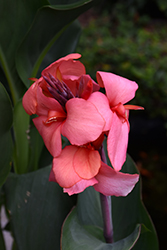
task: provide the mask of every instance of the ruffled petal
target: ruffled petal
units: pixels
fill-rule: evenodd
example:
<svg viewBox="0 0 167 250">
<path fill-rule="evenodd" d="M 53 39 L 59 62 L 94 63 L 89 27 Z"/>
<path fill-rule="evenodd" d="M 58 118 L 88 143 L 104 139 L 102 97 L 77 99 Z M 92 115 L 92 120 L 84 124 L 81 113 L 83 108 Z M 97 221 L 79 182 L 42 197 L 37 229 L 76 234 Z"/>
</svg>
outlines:
<svg viewBox="0 0 167 250">
<path fill-rule="evenodd" d="M 81 55 L 77 53 L 73 53 L 71 54 L 70 54 L 66 56 L 59 59 L 51 64 L 46 68 L 42 71 L 42 75 L 45 75 L 46 73 L 50 73 L 52 76 L 57 77 L 57 73 L 58 75 L 60 72 L 58 74 L 57 70 L 59 71 L 58 68 L 58 67 L 61 63 L 61 62 L 70 60 L 74 59 L 78 59 L 82 56 Z"/>
<path fill-rule="evenodd" d="M 98 151 L 97 150 L 93 150 L 82 147 L 79 147 L 74 156 L 74 168 L 76 172 L 81 178 L 86 179 L 90 179 L 94 177 L 98 172 L 101 165 L 101 159 Z"/>
<path fill-rule="evenodd" d="M 91 179 L 87 180 L 85 180 L 83 179 L 78 182 L 71 187 L 69 188 L 64 188 L 63 191 L 69 195 L 77 194 L 83 192 L 87 187 L 95 185 L 95 184 L 99 182 L 94 178 Z"/>
<path fill-rule="evenodd" d="M 112 107 L 119 104 L 121 102 L 122 104 L 126 103 L 132 99 L 134 98 L 136 90 L 138 89 L 138 86 L 136 82 L 132 81 L 129 80 L 120 76 L 110 73 L 106 72 L 102 72 L 98 71 L 96 75 L 97 79 L 98 82 L 101 87 L 105 87 L 107 97 L 108 97 L 110 104 L 111 108 Z"/>
<path fill-rule="evenodd" d="M 47 117 L 45 116 L 41 116 L 33 119 L 34 124 L 38 130 L 43 139 L 44 142 L 48 150 L 51 154 L 54 157 L 58 156 L 61 152 L 62 144 L 60 131 L 62 122 L 54 122 L 47 125 L 45 124 Z"/>
<path fill-rule="evenodd" d="M 79 98 L 74 98 L 67 101 L 66 106 L 67 114 L 67 118 L 62 127 L 62 134 L 66 137 L 67 137 L 71 144 L 78 145 L 83 145 L 91 141 L 93 141 L 97 139 L 102 132 L 104 127 L 105 123 L 104 119 L 97 110 L 95 106 L 91 103 L 83 99 Z"/>
<path fill-rule="evenodd" d="M 53 159 L 52 170 L 49 181 L 50 180 L 51 182 L 52 180 L 57 182 L 60 186 L 65 188 L 69 188 L 76 184 L 77 182 L 81 180 L 82 179 L 78 176 L 73 167 L 73 158 L 75 153 L 78 148 L 74 146 L 66 146 L 62 151 L 62 152 L 59 157 L 57 157 Z M 54 178 L 53 176 L 54 173 Z"/>
<path fill-rule="evenodd" d="M 129 125 L 128 122 L 122 122 L 114 112 L 113 115 L 112 123 L 108 136 L 107 142 L 107 146 L 109 158 L 113 167 L 116 171 L 119 171 L 122 167 L 122 166 L 126 159 L 126 154 L 128 142 Z"/>
<path fill-rule="evenodd" d="M 127 196 L 132 190 L 137 182 L 138 182 L 139 176 L 138 174 L 127 174 L 119 172 L 116 171 L 104 163 L 102 161 L 102 165 L 98 174 L 96 177 L 98 183 L 94 185 L 95 190 L 107 196 Z"/>
<path fill-rule="evenodd" d="M 30 87 L 26 92 L 23 97 L 22 102 L 22 104 L 26 112 L 30 115 L 34 114 L 36 113 L 37 103 L 37 91 L 38 85 L 41 80 L 41 77 L 40 79 L 33 83 Z"/>
<path fill-rule="evenodd" d="M 76 61 L 71 59 L 67 61 L 62 61 L 59 67 L 59 71 L 60 71 L 62 76 L 62 80 L 64 80 L 64 77 L 65 75 L 67 79 L 67 75 L 69 80 L 70 78 L 70 76 L 78 76 L 78 77 L 82 75 L 82 74 L 86 74 L 85 66 L 79 61 Z"/>
<path fill-rule="evenodd" d="M 65 114 L 65 113 L 62 107 L 58 101 L 53 98 L 49 97 L 44 95 L 41 88 L 39 87 L 37 90 L 37 101 L 38 103 L 36 111 L 37 115 L 43 115 L 47 116 L 48 115 L 48 111 L 50 110 L 54 110 L 60 113 Z"/>
<path fill-rule="evenodd" d="M 106 122 L 103 130 L 106 131 L 108 131 L 110 129 L 112 120 L 112 116 L 113 114 L 110 108 L 108 100 L 106 96 L 100 92 L 96 92 L 92 93 L 90 97 L 86 100 L 89 101 L 96 106 L 96 107 L 98 111 L 103 117 L 105 121 Z"/>
<path fill-rule="evenodd" d="M 79 59 L 81 56 L 81 54 L 77 53 L 72 53 L 70 54 L 69 54 L 57 60 L 56 62 L 65 61 L 69 60 L 70 59 Z"/>
</svg>

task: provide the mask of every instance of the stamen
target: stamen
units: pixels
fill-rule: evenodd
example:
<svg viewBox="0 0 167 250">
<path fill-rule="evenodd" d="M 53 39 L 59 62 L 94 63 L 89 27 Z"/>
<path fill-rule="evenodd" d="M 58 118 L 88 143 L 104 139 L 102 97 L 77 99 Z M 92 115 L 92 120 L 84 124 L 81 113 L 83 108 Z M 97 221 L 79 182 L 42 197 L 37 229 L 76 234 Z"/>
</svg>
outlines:
<svg viewBox="0 0 167 250">
<path fill-rule="evenodd" d="M 60 103 L 64 110 L 65 110 L 65 105 L 68 100 L 75 97 L 68 86 L 62 81 L 58 80 L 60 79 L 55 78 L 49 73 L 46 75 L 42 75 L 45 80 L 49 85 L 47 88 L 54 98 Z"/>
</svg>

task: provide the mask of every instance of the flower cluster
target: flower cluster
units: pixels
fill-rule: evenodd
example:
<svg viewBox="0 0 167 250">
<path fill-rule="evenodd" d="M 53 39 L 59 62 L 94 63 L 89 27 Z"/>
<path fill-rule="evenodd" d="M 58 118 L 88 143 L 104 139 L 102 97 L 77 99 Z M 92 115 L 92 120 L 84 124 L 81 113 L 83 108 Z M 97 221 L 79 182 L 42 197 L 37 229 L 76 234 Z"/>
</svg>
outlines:
<svg viewBox="0 0 167 250">
<path fill-rule="evenodd" d="M 62 58 L 58 60 L 42 71 L 41 77 L 34 82 L 25 94 L 23 98 L 23 106 L 25 110 L 29 115 L 35 114 L 38 116 L 32 120 L 43 139 L 46 146 L 53 157 L 53 162 L 49 180 L 57 182 L 69 195 L 81 192 L 89 186 L 94 186 L 95 190 L 99 191 L 105 195 L 126 196 L 133 188 L 139 178 L 137 174 L 127 174 L 119 172 L 126 158 L 129 129 L 128 115 L 130 109 L 141 109 L 140 107 L 132 105 L 126 105 L 127 102 L 134 98 L 138 85 L 134 82 L 113 74 L 104 72 L 97 72 L 97 83 L 86 73 L 84 65 L 75 59 L 80 58 L 80 54 L 74 53 Z M 105 136 L 107 136 L 107 148 L 108 154 L 112 167 L 106 165 L 101 156 L 101 150 L 103 141 Z M 70 144 L 62 149 L 62 143 L 61 134 L 69 140 Z M 100 88 L 105 88 L 105 94 L 99 91 Z"/>
</svg>

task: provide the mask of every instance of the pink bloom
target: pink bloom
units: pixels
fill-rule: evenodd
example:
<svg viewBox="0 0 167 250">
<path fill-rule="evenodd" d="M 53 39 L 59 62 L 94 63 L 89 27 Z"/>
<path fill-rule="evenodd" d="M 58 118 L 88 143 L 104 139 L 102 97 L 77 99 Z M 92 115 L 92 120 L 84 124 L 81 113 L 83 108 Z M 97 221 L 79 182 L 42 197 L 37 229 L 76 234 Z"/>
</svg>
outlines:
<svg viewBox="0 0 167 250">
<path fill-rule="evenodd" d="M 129 126 L 128 117 L 129 113 L 129 109 L 144 109 L 140 107 L 132 105 L 123 105 L 132 99 L 135 95 L 138 85 L 134 82 L 124 78 L 111 73 L 102 72 L 98 71 L 96 76 L 100 87 L 105 87 L 106 92 L 107 100 L 99 93 L 93 93 L 88 100 L 93 102 L 96 106 L 98 110 L 103 116 L 106 121 L 105 131 L 109 130 L 108 136 L 107 143 L 108 154 L 112 165 L 117 172 L 122 168 L 122 166 L 126 159 L 126 154 L 128 142 Z M 97 99 L 98 94 L 99 95 L 98 102 Z M 103 101 L 103 106 L 100 105 Z"/>
<path fill-rule="evenodd" d="M 87 100 L 93 92 L 99 89 L 99 87 L 89 76 L 85 74 L 85 68 L 81 62 L 73 60 L 79 58 L 80 54 L 72 54 L 60 59 L 52 64 L 42 72 L 42 76 L 39 80 L 35 81 L 25 94 L 23 98 L 23 107 L 29 115 L 36 114 L 39 116 L 32 120 L 42 137 L 47 148 L 54 157 L 58 156 L 61 152 L 61 134 L 67 137 L 71 144 L 81 145 L 97 139 L 102 132 L 105 125 L 105 121 L 103 117 L 92 102 L 88 102 Z"/>
<path fill-rule="evenodd" d="M 61 154 L 57 157 L 53 159 L 53 163 L 52 168 L 49 179 L 51 181 L 57 182 L 60 186 L 64 188 L 64 192 L 66 192 L 70 195 L 82 192 L 89 186 L 94 186 L 95 190 L 106 195 L 125 196 L 130 193 L 133 188 L 137 182 L 139 177 L 137 174 L 126 174 L 116 171 L 101 161 L 100 155 L 98 151 L 96 150 L 89 143 L 89 145 L 81 147 L 70 145 L 72 146 L 67 146 L 63 149 Z"/>
</svg>

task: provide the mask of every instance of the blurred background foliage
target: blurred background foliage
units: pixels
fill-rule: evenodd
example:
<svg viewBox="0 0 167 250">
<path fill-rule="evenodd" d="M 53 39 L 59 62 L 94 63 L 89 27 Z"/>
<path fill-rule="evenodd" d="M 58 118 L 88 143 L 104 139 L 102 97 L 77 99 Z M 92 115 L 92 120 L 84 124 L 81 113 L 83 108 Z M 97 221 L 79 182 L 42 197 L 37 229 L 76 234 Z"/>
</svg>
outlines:
<svg viewBox="0 0 167 250">
<path fill-rule="evenodd" d="M 166 37 L 167 24 L 166 20 L 167 16 L 167 2 L 163 1 L 135 0 L 123 1 L 105 1 L 101 7 L 97 12 L 94 12 L 94 19 L 91 14 L 90 21 L 83 22 L 84 28 L 77 50 L 78 52 L 82 53 L 82 62 L 86 65 L 87 71 L 90 74 L 95 78 L 95 73 L 97 69 L 104 71 L 109 71 L 135 81 L 139 84 L 139 89 L 136 94 L 135 101 L 138 105 L 144 106 L 148 115 L 151 117 L 161 117 L 165 119 L 167 118 L 167 58 L 167 35 Z"/>
<path fill-rule="evenodd" d="M 167 53 L 167 1 L 163 0 L 130 0 L 126 1 L 120 0 L 114 1 L 106 0 L 97 7 L 92 9 L 81 15 L 79 19 L 83 29 L 76 51 L 82 54 L 81 60 L 86 67 L 87 72 L 96 80 L 96 71 L 98 70 L 111 72 L 122 76 L 137 82 L 139 86 L 134 99 L 131 103 L 145 107 L 145 111 L 130 111 L 130 121 L 131 127 L 128 150 L 129 153 L 135 161 L 142 176 L 143 186 L 143 200 L 152 218 L 156 228 L 160 243 L 160 249 L 166 249 L 166 235 L 167 231 L 166 227 L 167 215 L 167 200 L 166 196 L 167 190 L 167 156 L 166 152 L 167 146 Z"/>
</svg>

